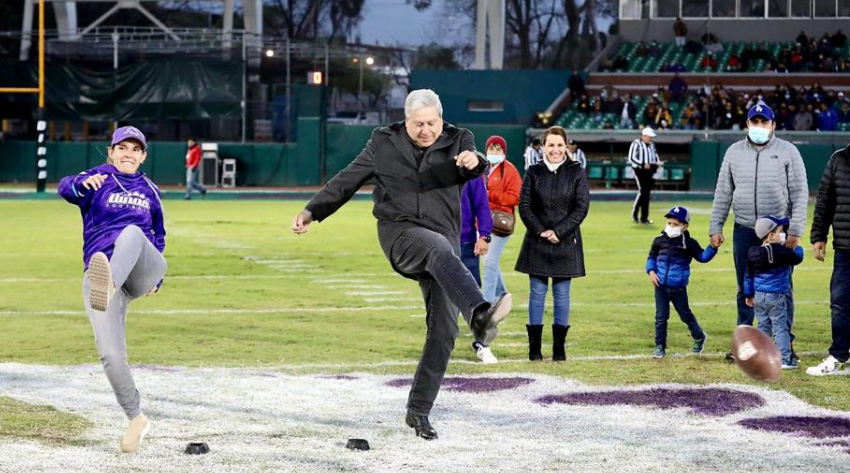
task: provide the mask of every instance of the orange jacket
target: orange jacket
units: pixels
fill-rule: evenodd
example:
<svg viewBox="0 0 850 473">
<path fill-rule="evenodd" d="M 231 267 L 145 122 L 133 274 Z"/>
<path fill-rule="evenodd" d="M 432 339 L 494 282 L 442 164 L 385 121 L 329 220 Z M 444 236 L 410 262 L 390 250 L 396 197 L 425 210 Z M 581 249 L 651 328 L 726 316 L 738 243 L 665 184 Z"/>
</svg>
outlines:
<svg viewBox="0 0 850 473">
<path fill-rule="evenodd" d="M 522 185 L 522 181 L 518 171 L 513 164 L 505 160 L 494 168 L 490 173 L 487 179 L 488 198 L 491 210 L 498 210 L 515 214 L 515 208 L 518 204 Z"/>
</svg>

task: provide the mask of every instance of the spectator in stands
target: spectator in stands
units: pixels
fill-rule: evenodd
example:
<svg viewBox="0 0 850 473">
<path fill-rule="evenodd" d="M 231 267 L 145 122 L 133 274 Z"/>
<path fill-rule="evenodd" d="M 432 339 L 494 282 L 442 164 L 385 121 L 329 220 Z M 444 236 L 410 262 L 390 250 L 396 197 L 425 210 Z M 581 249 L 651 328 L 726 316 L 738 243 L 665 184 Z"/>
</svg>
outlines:
<svg viewBox="0 0 850 473">
<path fill-rule="evenodd" d="M 684 66 L 680 61 L 675 61 L 670 67 L 668 72 L 679 73 L 681 73 L 686 72 L 686 68 Z"/>
<path fill-rule="evenodd" d="M 835 131 L 838 125 L 838 115 L 836 111 L 825 102 L 821 102 L 819 113 L 817 118 L 818 126 L 818 131 Z"/>
<path fill-rule="evenodd" d="M 671 100 L 674 102 L 679 103 L 686 98 L 686 95 L 688 91 L 688 85 L 686 81 L 676 72 L 673 77 L 670 81 L 668 87 L 670 94 Z"/>
<path fill-rule="evenodd" d="M 781 126 L 781 129 L 794 131 L 794 122 L 798 111 L 797 108 L 796 103 L 792 102 L 788 104 L 788 113 L 785 119 L 784 124 L 777 124 L 777 126 Z"/>
<path fill-rule="evenodd" d="M 620 127 L 622 128 L 631 129 L 635 127 L 635 123 L 637 111 L 636 107 L 631 100 L 631 95 L 627 93 L 623 102 L 622 103 L 622 107 L 619 114 L 620 120 Z"/>
<path fill-rule="evenodd" d="M 580 226 L 586 217 L 589 209 L 589 191 L 586 174 L 577 163 L 568 160 L 568 135 L 562 127 L 552 127 L 543 134 L 544 163 L 529 169 L 523 182 L 520 201 L 520 217 L 527 228 L 514 270 L 529 275 L 530 289 L 528 309 L 529 319 L 527 327 L 529 343 L 529 360 L 542 361 L 541 344 L 544 311 L 550 278 L 554 302 L 554 321 L 552 327 L 553 344 L 552 361 L 566 361 L 565 340 L 569 329 L 570 287 L 572 279 L 585 276 L 583 248 Z"/>
<path fill-rule="evenodd" d="M 667 102 L 669 99 L 667 91 L 667 88 L 663 85 L 659 85 L 657 91 L 658 92 L 652 95 L 657 98 L 657 100 L 661 101 L 662 102 Z"/>
<path fill-rule="evenodd" d="M 186 156 L 186 189 L 185 200 L 191 200 L 193 190 L 197 190 L 203 197 L 207 192 L 206 188 L 199 183 L 199 169 L 201 161 L 201 147 L 192 137 L 187 140 L 188 149 Z"/>
<path fill-rule="evenodd" d="M 569 139 L 568 144 L 568 155 L 570 159 L 579 163 L 582 169 L 586 169 L 587 165 L 587 160 L 585 154 L 578 146 L 576 141 L 572 139 Z"/>
<path fill-rule="evenodd" d="M 825 32 L 819 42 L 818 47 L 819 52 L 825 56 L 831 56 L 834 48 L 831 41 L 829 34 Z"/>
<path fill-rule="evenodd" d="M 647 56 L 651 58 L 659 58 L 661 55 L 661 50 L 659 45 L 656 40 L 652 40 L 647 50 Z"/>
<path fill-rule="evenodd" d="M 594 122 L 601 123 L 604 118 L 605 114 L 603 107 L 603 102 L 601 98 L 598 98 L 595 102 L 593 107 L 593 111 L 591 116 Z"/>
<path fill-rule="evenodd" d="M 585 84 L 584 80 L 579 73 L 579 70 L 575 69 L 574 68 L 568 82 L 568 87 L 570 91 L 571 97 L 574 101 L 576 97 L 581 97 L 586 93 Z"/>
<path fill-rule="evenodd" d="M 524 169 L 527 170 L 531 166 L 540 163 L 542 159 L 541 150 L 541 143 L 539 138 L 533 138 L 525 150 L 524 155 L 524 161 L 525 165 Z"/>
<path fill-rule="evenodd" d="M 625 56 L 621 54 L 622 55 L 618 55 L 613 64 L 614 70 L 619 71 L 627 71 L 630 66 L 629 60 Z"/>
<path fill-rule="evenodd" d="M 701 114 L 697 108 L 695 103 L 691 102 L 685 109 L 683 113 L 682 122 L 683 128 L 687 130 L 693 130 L 697 129 L 701 127 Z"/>
<path fill-rule="evenodd" d="M 832 45 L 836 48 L 844 48 L 847 42 L 847 38 L 841 30 L 839 30 L 831 37 Z"/>
<path fill-rule="evenodd" d="M 644 41 L 640 41 L 636 47 L 635 50 L 635 55 L 640 58 L 646 57 L 648 53 L 648 49 Z"/>
<path fill-rule="evenodd" d="M 808 44 L 809 40 L 807 35 L 806 35 L 804 31 L 803 32 L 802 29 L 796 38 L 796 43 L 800 44 L 800 45 L 804 44 Z"/>
<path fill-rule="evenodd" d="M 632 219 L 633 223 L 650 224 L 654 223 L 649 219 L 650 196 L 654 181 L 653 175 L 662 163 L 652 139 L 657 135 L 651 127 L 644 127 L 641 133 L 641 137 L 637 139 L 631 144 L 628 156 L 628 161 L 633 171 L 637 183 L 638 191 L 632 210 Z"/>
<path fill-rule="evenodd" d="M 703 59 L 700 63 L 700 66 L 704 69 L 711 71 L 716 70 L 718 65 L 717 61 L 714 57 L 714 54 L 710 51 Z"/>
<path fill-rule="evenodd" d="M 686 53 L 693 55 L 699 54 L 703 49 L 703 44 L 696 41 L 690 40 L 686 42 L 686 43 L 683 49 Z"/>
<path fill-rule="evenodd" d="M 810 103 L 804 107 L 806 108 L 801 107 L 801 109 L 795 116 L 793 122 L 793 130 L 798 131 L 809 131 L 814 129 L 814 117 L 812 111 L 813 107 Z"/>
<path fill-rule="evenodd" d="M 589 115 L 591 110 L 591 106 L 590 101 L 586 94 L 582 94 L 580 99 L 576 107 L 577 112 L 585 115 Z"/>
<path fill-rule="evenodd" d="M 658 104 L 654 101 L 650 101 L 644 109 L 643 116 L 641 121 L 641 125 L 648 126 L 655 123 L 655 120 L 659 110 Z"/>
<path fill-rule="evenodd" d="M 674 72 L 671 70 L 672 66 L 670 62 L 664 62 L 659 68 L 659 72 Z"/>
<path fill-rule="evenodd" d="M 727 62 L 726 66 L 726 70 L 730 72 L 737 72 L 741 70 L 741 63 L 740 59 L 737 54 L 732 54 Z"/>
<path fill-rule="evenodd" d="M 841 102 L 841 108 L 837 112 L 837 119 L 839 123 L 850 123 L 850 103 L 846 102 Z"/>
<path fill-rule="evenodd" d="M 674 21 L 673 30 L 675 38 L 675 46 L 682 48 L 685 44 L 688 31 L 687 25 L 685 23 L 680 17 L 677 17 L 675 23 Z"/>
<path fill-rule="evenodd" d="M 805 66 L 803 52 L 801 43 L 798 42 L 795 46 L 794 50 L 791 54 L 790 67 L 791 72 L 798 72 L 802 71 L 804 66 Z"/>
<path fill-rule="evenodd" d="M 813 81 L 811 88 L 809 89 L 807 97 L 809 101 L 821 101 L 825 99 L 826 94 L 824 90 L 819 81 Z"/>
<path fill-rule="evenodd" d="M 775 116 L 775 122 L 777 130 L 788 130 L 788 123 L 792 122 L 793 117 L 789 118 L 790 113 L 788 107 L 788 103 L 782 102 L 779 106 L 778 111 Z"/>
<path fill-rule="evenodd" d="M 734 124 L 736 119 L 732 103 L 727 101 L 724 105 L 724 108 L 721 113 L 718 114 L 716 124 L 716 128 L 722 130 L 731 130 Z"/>
<path fill-rule="evenodd" d="M 848 101 L 846 100 L 844 92 L 838 92 L 834 99 L 830 100 L 833 104 L 833 109 L 834 107 L 837 111 L 838 110 L 840 109 L 843 102 Z"/>
<path fill-rule="evenodd" d="M 609 98 L 604 104 L 604 112 L 607 114 L 611 114 L 618 115 L 621 111 L 623 102 L 619 96 L 619 93 L 617 89 L 614 89 L 611 93 Z"/>
<path fill-rule="evenodd" d="M 665 105 L 659 108 L 654 121 L 656 129 L 667 129 L 672 128 L 673 124 L 673 119 L 671 111 L 668 106 Z"/>
</svg>

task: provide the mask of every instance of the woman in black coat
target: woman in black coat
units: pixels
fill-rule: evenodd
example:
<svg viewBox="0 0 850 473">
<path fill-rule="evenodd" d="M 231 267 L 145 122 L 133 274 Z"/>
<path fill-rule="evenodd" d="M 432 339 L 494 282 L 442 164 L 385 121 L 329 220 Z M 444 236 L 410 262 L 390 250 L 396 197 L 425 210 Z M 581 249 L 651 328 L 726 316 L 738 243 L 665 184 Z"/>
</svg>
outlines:
<svg viewBox="0 0 850 473">
<path fill-rule="evenodd" d="M 528 168 L 523 181 L 519 205 L 520 217 L 527 228 L 515 269 L 530 276 L 529 322 L 527 326 L 529 341 L 529 357 L 531 361 L 542 360 L 541 345 L 544 306 L 550 277 L 554 301 L 553 348 L 553 361 L 565 361 L 565 341 L 569 325 L 570 282 L 572 278 L 585 276 L 585 272 L 580 225 L 586 217 L 589 207 L 589 188 L 583 168 L 569 155 L 567 133 L 562 127 L 552 126 L 542 136 L 543 162 Z"/>
</svg>

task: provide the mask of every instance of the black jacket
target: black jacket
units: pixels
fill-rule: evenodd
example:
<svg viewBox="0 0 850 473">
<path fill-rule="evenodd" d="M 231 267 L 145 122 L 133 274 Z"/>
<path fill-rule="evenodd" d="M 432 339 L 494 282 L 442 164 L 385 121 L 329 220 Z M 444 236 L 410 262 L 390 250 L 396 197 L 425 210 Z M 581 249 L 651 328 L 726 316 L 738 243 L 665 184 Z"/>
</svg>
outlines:
<svg viewBox="0 0 850 473">
<path fill-rule="evenodd" d="M 577 162 L 569 161 L 552 173 L 543 163 L 532 166 L 526 171 L 521 191 L 519 207 L 520 216 L 527 229 L 518 258 L 515 269 L 520 272 L 538 276 L 570 278 L 585 276 L 582 240 L 579 226 L 585 218 L 589 209 L 589 189 L 584 170 Z M 554 230 L 560 240 L 559 244 L 553 244 L 539 236 L 544 230 Z"/>
<path fill-rule="evenodd" d="M 457 166 L 453 158 L 463 151 L 476 151 L 472 132 L 446 123 L 442 134 L 435 143 L 426 149 L 421 149 L 409 139 L 403 121 L 385 127 L 376 128 L 367 144 L 358 156 L 323 187 L 306 206 L 315 221 L 321 221 L 330 216 L 351 198 L 362 185 L 372 178 L 376 180 L 373 196 L 373 214 L 378 221 L 378 235 L 384 253 L 389 259 L 391 246 L 400 234 L 412 226 L 423 227 L 445 235 L 455 248 L 459 246 L 460 221 L 460 200 L 462 185 L 469 179 L 482 175 L 488 163 L 479 157 L 479 167 L 471 171 Z"/>
<path fill-rule="evenodd" d="M 830 226 L 832 226 L 833 236 L 833 249 L 846 251 L 850 250 L 850 145 L 841 150 L 834 152 L 827 164 L 818 191 L 811 231 L 811 243 L 826 242 Z"/>
</svg>

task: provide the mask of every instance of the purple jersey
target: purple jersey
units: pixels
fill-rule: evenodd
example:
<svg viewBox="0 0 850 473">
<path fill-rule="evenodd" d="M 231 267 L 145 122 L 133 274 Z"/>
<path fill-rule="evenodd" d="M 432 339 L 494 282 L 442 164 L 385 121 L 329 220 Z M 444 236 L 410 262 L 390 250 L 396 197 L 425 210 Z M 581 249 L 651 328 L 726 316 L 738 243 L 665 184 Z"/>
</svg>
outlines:
<svg viewBox="0 0 850 473">
<path fill-rule="evenodd" d="M 79 206 L 83 220 L 83 256 L 85 270 L 92 255 L 97 252 L 102 252 L 111 258 L 115 241 L 123 229 L 130 225 L 137 225 L 157 249 L 163 253 L 165 246 L 165 233 L 160 192 L 156 185 L 142 172 L 131 174 L 120 173 L 112 164 L 105 164 L 95 168 L 61 179 L 58 188 L 59 194 L 68 202 Z M 96 191 L 82 187 L 82 181 L 95 174 L 102 174 L 107 176 L 100 189 Z"/>
</svg>

